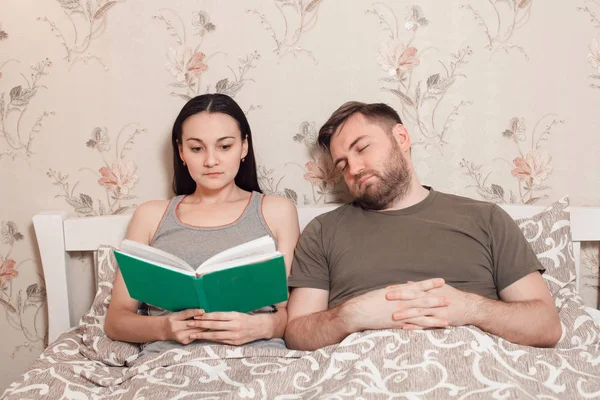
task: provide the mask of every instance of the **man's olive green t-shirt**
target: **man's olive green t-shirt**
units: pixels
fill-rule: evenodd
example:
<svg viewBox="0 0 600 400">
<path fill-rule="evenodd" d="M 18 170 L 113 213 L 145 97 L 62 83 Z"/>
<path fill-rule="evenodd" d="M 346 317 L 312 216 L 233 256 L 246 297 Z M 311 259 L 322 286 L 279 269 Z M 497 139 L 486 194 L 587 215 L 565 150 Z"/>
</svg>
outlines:
<svg viewBox="0 0 600 400">
<path fill-rule="evenodd" d="M 505 211 L 495 204 L 430 190 L 428 196 L 419 203 L 401 210 L 380 211 L 366 210 L 354 204 L 346 204 L 311 221 L 303 231 L 296 248 L 289 283 L 290 287 L 318 288 L 329 291 L 329 308 L 334 307 L 345 300 L 366 292 L 391 285 L 439 277 L 444 278 L 448 284 L 458 289 L 497 299 L 502 290 L 532 272 L 544 270 L 516 223 Z"/>
</svg>

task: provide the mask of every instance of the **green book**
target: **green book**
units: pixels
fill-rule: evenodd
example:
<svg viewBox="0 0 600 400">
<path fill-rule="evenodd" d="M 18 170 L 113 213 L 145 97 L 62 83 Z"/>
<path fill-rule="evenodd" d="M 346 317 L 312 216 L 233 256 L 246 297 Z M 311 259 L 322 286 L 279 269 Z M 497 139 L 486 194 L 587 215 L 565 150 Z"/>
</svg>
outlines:
<svg viewBox="0 0 600 400">
<path fill-rule="evenodd" d="M 139 301 L 170 311 L 177 311 L 194 308 L 212 312 L 232 311 L 247 312 L 288 300 L 288 288 L 283 254 L 277 251 L 272 238 L 266 236 L 228 249 L 214 256 L 195 268 L 172 254 L 131 240 L 123 240 L 120 250 L 113 250 L 130 296 Z"/>
</svg>

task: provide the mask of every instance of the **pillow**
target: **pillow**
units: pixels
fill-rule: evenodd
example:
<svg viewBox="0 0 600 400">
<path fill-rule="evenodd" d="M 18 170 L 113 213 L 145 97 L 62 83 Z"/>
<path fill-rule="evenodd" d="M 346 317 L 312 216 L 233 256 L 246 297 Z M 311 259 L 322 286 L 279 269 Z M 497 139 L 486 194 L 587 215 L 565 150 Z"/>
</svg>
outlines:
<svg viewBox="0 0 600 400">
<path fill-rule="evenodd" d="M 112 288 L 118 265 L 115 259 L 112 246 L 100 246 L 96 253 L 95 267 L 97 291 L 90 310 L 81 319 L 79 325 L 83 343 L 80 347 L 80 352 L 91 360 L 97 360 L 111 366 L 122 366 L 138 357 L 140 350 L 140 345 L 118 341 L 114 341 L 107 337 L 104 331 L 104 323 L 106 314 L 111 297 Z"/>
<path fill-rule="evenodd" d="M 558 310 L 562 328 L 562 335 L 556 347 L 560 349 L 586 349 L 588 346 L 600 343 L 600 327 L 597 326 L 593 318 L 586 310 L 586 308 L 581 298 L 577 293 L 575 286 L 575 282 L 571 282 L 561 289 L 556 297 L 555 302 Z"/>
<path fill-rule="evenodd" d="M 569 200 L 566 196 L 547 207 L 544 211 L 531 217 L 515 220 L 546 271 L 543 276 L 552 295 L 557 296 L 560 290 L 576 279 L 576 268 L 574 259 L 570 223 L 570 213 L 564 210 L 569 206 Z"/>
<path fill-rule="evenodd" d="M 600 331 L 594 322 L 593 318 L 585 311 L 585 307 L 576 287 L 576 270 L 570 225 L 570 213 L 564 210 L 569 206 L 569 197 L 564 197 L 550 205 L 542 212 L 529 218 L 520 219 L 516 221 L 540 261 L 547 271 L 542 275 L 555 301 L 561 322 L 563 333 L 556 347 L 560 349 L 583 349 L 600 341 Z"/>
</svg>

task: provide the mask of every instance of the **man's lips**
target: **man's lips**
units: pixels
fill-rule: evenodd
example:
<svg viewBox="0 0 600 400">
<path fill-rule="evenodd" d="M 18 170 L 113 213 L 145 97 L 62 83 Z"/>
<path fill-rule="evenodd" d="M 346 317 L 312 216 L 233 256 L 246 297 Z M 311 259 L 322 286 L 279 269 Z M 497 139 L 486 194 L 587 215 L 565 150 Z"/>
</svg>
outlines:
<svg viewBox="0 0 600 400">
<path fill-rule="evenodd" d="M 362 178 L 358 181 L 358 185 L 360 189 L 369 179 L 370 179 L 375 175 L 369 175 Z"/>
</svg>

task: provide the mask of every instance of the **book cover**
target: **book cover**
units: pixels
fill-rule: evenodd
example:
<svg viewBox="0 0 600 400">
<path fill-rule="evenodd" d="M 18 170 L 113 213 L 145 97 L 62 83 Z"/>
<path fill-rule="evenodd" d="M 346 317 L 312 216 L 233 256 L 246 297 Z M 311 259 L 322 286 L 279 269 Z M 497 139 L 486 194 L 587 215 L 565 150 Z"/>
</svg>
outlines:
<svg viewBox="0 0 600 400">
<path fill-rule="evenodd" d="M 167 264 L 163 256 L 160 262 L 141 257 L 138 251 L 135 255 L 119 250 L 113 250 L 130 296 L 139 301 L 171 311 L 177 311 L 193 308 L 203 309 L 207 312 L 229 311 L 248 312 L 270 305 L 288 300 L 288 290 L 284 258 L 281 253 L 273 252 L 262 254 L 253 253 L 249 256 L 226 260 L 206 267 L 207 272 L 203 274 L 202 265 L 195 271 L 191 266 L 174 263 Z"/>
</svg>

